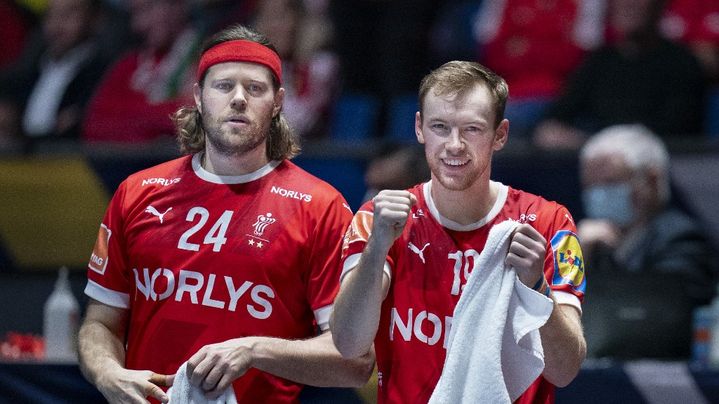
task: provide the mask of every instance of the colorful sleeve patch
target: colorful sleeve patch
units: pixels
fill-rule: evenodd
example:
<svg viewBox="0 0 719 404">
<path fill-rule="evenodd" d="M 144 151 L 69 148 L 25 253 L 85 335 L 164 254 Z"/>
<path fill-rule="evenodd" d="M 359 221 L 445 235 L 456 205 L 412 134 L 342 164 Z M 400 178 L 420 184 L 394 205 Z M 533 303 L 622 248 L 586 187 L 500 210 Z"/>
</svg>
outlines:
<svg viewBox="0 0 719 404">
<path fill-rule="evenodd" d="M 107 267 L 109 256 L 109 240 L 112 232 L 105 224 L 101 224 L 98 236 L 95 243 L 88 267 L 92 270 L 102 275 L 103 275 Z"/>
<path fill-rule="evenodd" d="M 553 254 L 554 262 L 553 286 L 564 285 L 569 285 L 575 290 L 583 294 L 586 288 L 584 260 L 579 241 L 575 233 L 568 230 L 563 230 L 556 233 L 551 242 L 551 246 Z"/>
<path fill-rule="evenodd" d="M 353 218 L 351 223 L 345 235 L 343 245 L 343 252 L 347 250 L 350 244 L 359 241 L 366 243 L 370 235 L 373 221 L 373 213 L 366 211 L 358 211 Z"/>
</svg>

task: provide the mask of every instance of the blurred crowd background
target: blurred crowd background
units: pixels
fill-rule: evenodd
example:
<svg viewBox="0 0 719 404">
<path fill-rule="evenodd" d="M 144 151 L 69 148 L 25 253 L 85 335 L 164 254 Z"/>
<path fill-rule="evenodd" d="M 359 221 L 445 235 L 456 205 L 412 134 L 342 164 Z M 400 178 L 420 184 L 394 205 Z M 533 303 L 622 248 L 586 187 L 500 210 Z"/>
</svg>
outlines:
<svg viewBox="0 0 719 404">
<path fill-rule="evenodd" d="M 57 269 L 62 264 L 74 269 L 75 289 L 80 297 L 83 273 L 105 206 L 120 181 L 132 172 L 179 155 L 170 115 L 181 105 L 191 104 L 196 58 L 203 39 L 233 23 L 247 24 L 268 35 L 282 57 L 286 93 L 283 111 L 291 125 L 303 138 L 304 153 L 296 163 L 339 188 L 354 210 L 373 192 L 386 187 L 403 188 L 428 178 L 421 149 L 416 146 L 413 126 L 420 78 L 432 69 L 452 59 L 477 60 L 507 79 L 511 91 L 505 116 L 510 120 L 510 145 L 496 157 L 493 176 L 503 182 L 566 204 L 577 220 L 584 218 L 580 195 L 579 149 L 600 130 L 619 124 L 641 124 L 664 140 L 672 157 L 671 176 L 674 202 L 695 217 L 716 243 L 719 226 L 716 211 L 719 182 L 719 0 L 105 0 L 0 0 L 0 274 L 14 274 L 11 292 L 0 294 L 0 305 L 10 305 L 40 281 L 14 276 Z M 26 306 L 27 317 L 5 321 L 4 329 L 23 329 L 36 313 Z M 49 281 L 34 291 L 49 294 Z"/>
<path fill-rule="evenodd" d="M 414 135 L 411 128 L 419 79 L 435 66 L 452 59 L 478 60 L 508 80 L 511 98 L 507 109 L 513 137 L 543 149 L 577 149 L 588 136 L 612 123 L 642 123 L 668 140 L 705 139 L 719 134 L 719 3 L 711 0 L 359 0 L 350 2 L 321 0 L 1 0 L 0 9 L 2 48 L 0 55 L 0 147 L 5 151 L 33 152 L 47 142 L 69 140 L 83 144 L 105 142 L 150 144 L 173 138 L 173 127 L 167 116 L 181 105 L 192 102 L 191 91 L 198 48 L 204 38 L 232 23 L 249 24 L 267 35 L 276 45 L 285 65 L 287 95 L 283 113 L 306 140 L 367 139 L 406 140 Z"/>
</svg>

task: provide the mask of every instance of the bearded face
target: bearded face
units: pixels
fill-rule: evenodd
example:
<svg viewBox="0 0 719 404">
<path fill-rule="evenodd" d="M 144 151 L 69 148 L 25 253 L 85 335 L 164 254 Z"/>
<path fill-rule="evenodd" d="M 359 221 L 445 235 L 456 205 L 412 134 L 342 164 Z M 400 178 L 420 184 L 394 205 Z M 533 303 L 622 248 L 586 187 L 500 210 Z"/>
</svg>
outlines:
<svg viewBox="0 0 719 404">
<path fill-rule="evenodd" d="M 208 150 L 229 156 L 242 155 L 261 148 L 264 152 L 272 118 L 279 113 L 277 94 L 273 89 L 271 72 L 265 67 L 254 63 L 228 62 L 212 66 L 206 74 L 204 87 L 195 92 L 196 101 L 202 116 L 202 125 L 205 132 Z"/>
</svg>

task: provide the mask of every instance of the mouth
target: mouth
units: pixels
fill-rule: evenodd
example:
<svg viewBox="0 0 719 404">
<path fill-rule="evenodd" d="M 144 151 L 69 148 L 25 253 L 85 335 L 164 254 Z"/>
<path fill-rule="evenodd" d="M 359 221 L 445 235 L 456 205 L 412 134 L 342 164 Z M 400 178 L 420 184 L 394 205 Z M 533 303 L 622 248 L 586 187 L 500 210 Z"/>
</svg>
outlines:
<svg viewBox="0 0 719 404">
<path fill-rule="evenodd" d="M 236 117 L 231 117 L 225 120 L 225 122 L 232 124 L 249 124 L 249 119 L 245 118 L 247 117 L 238 116 Z"/>
<path fill-rule="evenodd" d="M 464 166 L 468 164 L 470 160 L 469 159 L 449 158 L 445 158 L 440 160 L 447 166 L 452 167 L 460 167 Z"/>
</svg>

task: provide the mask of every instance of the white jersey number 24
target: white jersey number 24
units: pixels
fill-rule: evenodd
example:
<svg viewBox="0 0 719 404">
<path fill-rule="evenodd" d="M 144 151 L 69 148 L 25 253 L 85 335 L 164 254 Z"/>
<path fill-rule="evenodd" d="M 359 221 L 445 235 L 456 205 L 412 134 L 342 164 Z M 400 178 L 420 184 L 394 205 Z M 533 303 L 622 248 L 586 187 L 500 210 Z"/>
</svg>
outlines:
<svg viewBox="0 0 719 404">
<path fill-rule="evenodd" d="M 187 213 L 186 221 L 191 222 L 197 221 L 193 226 L 183 233 L 178 242 L 177 248 L 192 251 L 199 251 L 200 244 L 190 242 L 189 239 L 206 225 L 210 217 L 208 210 L 202 207 L 194 207 Z M 227 241 L 226 232 L 234 211 L 226 210 L 212 226 L 204 237 L 203 244 L 212 245 L 213 252 L 219 252 L 221 248 Z"/>
</svg>

